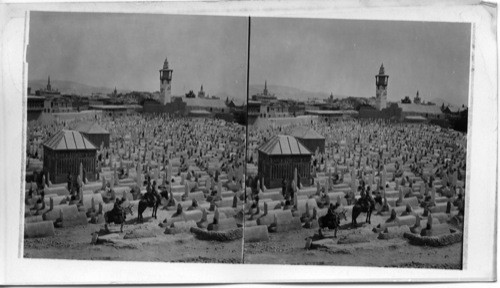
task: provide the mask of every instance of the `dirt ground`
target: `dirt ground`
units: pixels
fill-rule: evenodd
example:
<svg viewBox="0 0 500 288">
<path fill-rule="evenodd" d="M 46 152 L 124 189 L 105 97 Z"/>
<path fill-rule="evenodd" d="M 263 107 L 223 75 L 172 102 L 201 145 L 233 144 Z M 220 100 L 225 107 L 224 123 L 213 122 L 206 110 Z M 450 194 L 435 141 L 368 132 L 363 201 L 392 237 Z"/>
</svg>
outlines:
<svg viewBox="0 0 500 288">
<path fill-rule="evenodd" d="M 56 235 L 52 237 L 25 239 L 24 246 L 24 258 L 31 258 L 102 260 L 139 261 L 184 262 L 209 263 L 242 263 L 242 239 L 226 243 L 222 243 L 214 241 L 204 241 L 196 239 L 192 233 L 184 233 L 173 235 L 164 233 L 166 229 L 159 226 L 167 212 L 158 210 L 158 220 L 146 216 L 151 212 L 144 212 L 145 222 L 140 224 L 136 223 L 136 217 L 131 218 L 124 227 L 124 232 L 120 233 L 119 225 L 110 225 L 111 237 L 111 241 L 95 245 L 91 244 L 92 233 L 97 232 L 103 233 L 104 224 L 91 224 L 67 228 L 55 228 Z M 133 238 L 126 239 L 127 235 Z"/>
<path fill-rule="evenodd" d="M 223 243 L 219 242 L 198 240 L 190 233 L 171 235 L 164 234 L 164 228 L 159 227 L 162 217 L 157 220 L 145 217 L 146 223 L 136 224 L 134 218 L 124 228 L 124 232 L 119 234 L 119 226 L 111 226 L 114 241 L 91 245 L 92 233 L 102 230 L 104 224 L 91 224 L 69 228 L 56 228 L 56 236 L 47 238 L 25 239 L 24 248 L 24 257 L 31 258 L 98 260 L 143 261 L 215 263 L 244 263 L 263 264 L 326 265 L 357 266 L 462 269 L 462 242 L 443 247 L 412 246 L 405 238 L 385 240 L 376 239 L 376 234 L 370 230 L 384 220 L 381 216 L 372 215 L 372 224 L 355 229 L 347 228 L 349 222 L 342 222 L 346 228 L 338 231 L 338 238 L 329 238 L 315 243 L 322 243 L 309 250 L 305 249 L 306 239 L 317 234 L 317 229 L 303 229 L 296 231 L 269 233 L 270 241 L 243 244 L 241 240 Z M 350 235 L 363 234 L 369 235 L 371 241 L 363 243 L 339 244 L 338 240 Z M 128 234 L 137 236 L 132 239 L 122 239 Z M 159 216 L 165 213 L 159 211 Z M 244 245 L 244 258 L 242 251 Z"/>
<path fill-rule="evenodd" d="M 342 266 L 402 267 L 450 269 L 462 269 L 462 242 L 443 247 L 437 247 L 417 246 L 409 244 L 407 239 L 401 237 L 387 240 L 377 239 L 377 234 L 371 231 L 373 227 L 384 221 L 385 217 L 372 215 L 371 225 L 365 224 L 358 228 L 352 230 L 347 221 L 340 222 L 344 229 L 338 231 L 337 238 L 328 238 L 314 243 L 322 243 L 309 250 L 305 249 L 306 239 L 318 233 L 317 229 L 307 229 L 278 233 L 270 233 L 270 242 L 244 243 L 244 263 L 261 264 L 329 265 Z M 370 238 L 369 242 L 346 244 L 339 244 L 338 240 L 356 234 L 363 234 Z M 358 219 L 364 221 L 362 214 Z M 333 236 L 329 231 L 325 235 Z"/>
</svg>

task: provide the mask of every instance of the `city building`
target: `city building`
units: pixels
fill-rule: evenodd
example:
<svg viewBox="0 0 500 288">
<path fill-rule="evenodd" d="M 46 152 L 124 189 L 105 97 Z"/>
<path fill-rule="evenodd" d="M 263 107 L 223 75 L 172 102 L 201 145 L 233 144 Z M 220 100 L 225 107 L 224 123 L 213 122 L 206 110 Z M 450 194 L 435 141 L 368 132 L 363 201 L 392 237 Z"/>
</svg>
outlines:
<svg viewBox="0 0 500 288">
<path fill-rule="evenodd" d="M 183 97 L 181 96 L 173 96 L 171 92 L 172 76 L 173 70 L 169 68 L 169 64 L 167 59 L 165 59 L 163 67 L 160 71 L 160 88 L 159 99 L 145 99 L 143 105 L 142 111 L 145 113 L 162 113 L 186 115 L 194 117 L 213 117 L 217 114 L 224 113 L 230 113 L 230 110 L 224 100 L 214 96 L 210 97 L 204 90 L 202 84 L 197 96 L 192 90 Z"/>
<path fill-rule="evenodd" d="M 130 115 L 141 111 L 143 107 L 140 105 L 134 104 L 136 105 L 90 105 L 88 109 L 102 111 L 102 114 L 108 116 L 115 118 L 115 117 L 119 117 L 127 115 Z"/>
<path fill-rule="evenodd" d="M 357 117 L 364 119 L 391 119 L 395 121 L 401 121 L 402 109 L 395 103 L 391 103 L 388 107 L 381 110 L 380 111 L 370 105 L 364 105 L 359 108 Z"/>
<path fill-rule="evenodd" d="M 172 102 L 165 104 L 165 105 L 157 100 L 153 99 L 145 99 L 142 106 L 142 113 L 157 113 L 178 114 L 183 115 L 186 110 L 186 103 L 182 101 L 182 97 L 172 97 Z"/>
<path fill-rule="evenodd" d="M 288 110 L 288 106 L 286 102 L 278 101 L 261 101 L 260 109 L 259 113 L 259 117 L 264 118 L 272 118 L 289 117 L 290 115 Z"/>
<path fill-rule="evenodd" d="M 28 95 L 27 98 L 27 119 L 28 121 L 37 120 L 43 112 L 44 111 L 44 107 L 45 97 L 41 96 L 32 95 Z"/>
<path fill-rule="evenodd" d="M 64 97 L 59 94 L 60 95 L 51 95 L 45 96 L 44 107 L 44 111 L 42 112 L 49 113 L 61 113 L 74 111 L 73 102 L 72 104 L 72 99 L 68 97 Z"/>
<path fill-rule="evenodd" d="M 219 99 L 203 98 L 185 98 L 181 99 L 186 103 L 186 109 L 188 113 L 193 110 L 204 110 L 210 113 L 228 113 L 229 109 L 226 104 L 224 100 Z"/>
<path fill-rule="evenodd" d="M 305 102 L 299 101 L 291 101 L 287 104 L 289 104 L 288 109 L 290 116 L 295 116 L 293 117 L 304 115 L 306 110 Z"/>
<path fill-rule="evenodd" d="M 358 111 L 352 110 L 306 110 L 305 113 L 307 115 L 313 115 L 318 116 L 318 119 L 323 122 L 334 122 L 354 117 L 357 117 L 358 113 Z"/>
<path fill-rule="evenodd" d="M 260 114 L 260 108 L 262 103 L 260 101 L 256 101 L 250 100 L 248 101 L 247 102 L 247 121 L 249 125 L 250 125 L 254 124 L 257 119 L 259 118 Z"/>
<path fill-rule="evenodd" d="M 423 119 L 427 120 L 438 119 L 443 119 L 445 118 L 443 113 L 439 107 L 435 105 L 410 104 L 409 104 L 398 103 L 399 107 L 402 109 L 401 116 L 401 120 L 410 120 L 414 121 L 417 119 Z M 419 116 L 419 118 L 415 118 L 415 116 Z"/>
<path fill-rule="evenodd" d="M 57 89 L 52 89 L 52 87 L 50 81 L 50 76 L 48 76 L 48 78 L 47 85 L 45 89 L 40 89 L 35 92 L 37 96 L 57 96 L 61 94 Z"/>
<path fill-rule="evenodd" d="M 254 101 L 267 102 L 272 101 L 276 101 L 277 99 L 277 97 L 273 94 L 269 93 L 268 89 L 267 88 L 267 81 L 265 81 L 265 84 L 263 92 L 258 94 L 252 95 L 252 100 Z"/>
</svg>

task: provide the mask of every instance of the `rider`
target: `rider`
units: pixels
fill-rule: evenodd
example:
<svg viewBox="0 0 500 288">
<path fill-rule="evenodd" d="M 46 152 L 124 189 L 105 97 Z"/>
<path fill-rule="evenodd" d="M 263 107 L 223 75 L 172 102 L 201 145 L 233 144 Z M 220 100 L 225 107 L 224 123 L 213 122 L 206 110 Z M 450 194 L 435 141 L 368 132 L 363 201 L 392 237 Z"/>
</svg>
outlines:
<svg viewBox="0 0 500 288">
<path fill-rule="evenodd" d="M 147 184 L 146 189 L 146 193 L 144 195 L 144 199 L 145 199 L 149 202 L 153 202 L 154 197 L 153 190 L 151 186 L 151 182 L 148 181 Z"/>
<path fill-rule="evenodd" d="M 370 196 L 368 195 L 369 187 L 368 188 L 366 192 L 363 186 L 359 186 L 358 189 L 360 192 L 360 197 L 357 202 L 360 205 L 367 208 L 370 204 Z"/>
<path fill-rule="evenodd" d="M 335 219 L 337 225 L 341 224 L 340 223 L 340 217 L 338 217 L 338 213 L 336 211 L 338 207 L 340 207 L 341 204 L 337 202 L 338 203 L 332 204 L 334 203 L 330 203 L 327 213 L 327 218 L 332 220 Z"/>
<path fill-rule="evenodd" d="M 151 187 L 149 193 L 149 199 L 154 203 L 156 199 L 161 199 L 161 197 L 157 190 L 156 189 L 156 181 L 153 181 L 152 189 Z"/>
<path fill-rule="evenodd" d="M 366 196 L 365 196 L 368 202 L 369 203 L 371 203 L 374 207 L 375 205 L 375 201 L 372 194 L 371 193 L 371 188 L 370 186 L 366 186 Z"/>
<path fill-rule="evenodd" d="M 123 207 L 122 209 L 121 205 L 124 201 L 124 199 L 116 198 L 112 211 L 114 215 L 121 215 L 119 214 L 123 213 Z"/>
</svg>

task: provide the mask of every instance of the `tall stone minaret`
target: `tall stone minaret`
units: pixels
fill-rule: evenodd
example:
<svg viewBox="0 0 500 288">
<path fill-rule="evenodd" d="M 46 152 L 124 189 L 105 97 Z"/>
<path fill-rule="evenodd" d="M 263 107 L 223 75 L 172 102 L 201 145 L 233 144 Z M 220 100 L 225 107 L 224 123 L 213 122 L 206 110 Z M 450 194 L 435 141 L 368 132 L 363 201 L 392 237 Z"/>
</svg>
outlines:
<svg viewBox="0 0 500 288">
<path fill-rule="evenodd" d="M 387 108 L 387 88 L 389 75 L 385 75 L 385 70 L 383 64 L 382 64 L 379 71 L 379 74 L 375 76 L 376 78 L 376 107 L 379 111 L 385 108 Z"/>
<path fill-rule="evenodd" d="M 48 79 L 47 86 L 46 90 L 49 91 L 51 91 L 50 76 L 49 74 Z"/>
<path fill-rule="evenodd" d="M 167 58 L 166 58 L 164 62 L 163 69 L 159 70 L 160 74 L 160 79 L 161 83 L 160 88 L 160 100 L 162 103 L 164 105 L 171 102 L 171 83 L 173 70 L 168 68 L 170 67 L 169 66 Z"/>
</svg>

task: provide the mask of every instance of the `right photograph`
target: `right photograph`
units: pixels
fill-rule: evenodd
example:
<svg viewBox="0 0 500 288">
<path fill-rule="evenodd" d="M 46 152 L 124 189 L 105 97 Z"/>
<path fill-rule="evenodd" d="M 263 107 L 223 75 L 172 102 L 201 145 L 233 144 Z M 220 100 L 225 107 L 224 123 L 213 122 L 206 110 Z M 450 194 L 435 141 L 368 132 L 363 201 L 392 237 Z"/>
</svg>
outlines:
<svg viewBox="0 0 500 288">
<path fill-rule="evenodd" d="M 244 264 L 281 264 L 462 269 L 463 261 L 466 183 L 468 110 L 471 73 L 472 24 L 464 23 L 285 18 L 250 18 L 249 81 L 247 105 L 246 204 L 244 211 Z"/>
</svg>

